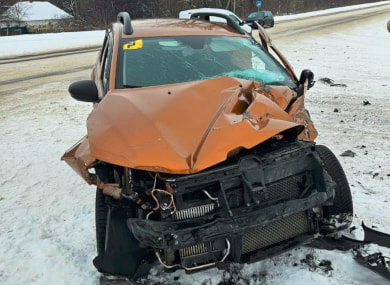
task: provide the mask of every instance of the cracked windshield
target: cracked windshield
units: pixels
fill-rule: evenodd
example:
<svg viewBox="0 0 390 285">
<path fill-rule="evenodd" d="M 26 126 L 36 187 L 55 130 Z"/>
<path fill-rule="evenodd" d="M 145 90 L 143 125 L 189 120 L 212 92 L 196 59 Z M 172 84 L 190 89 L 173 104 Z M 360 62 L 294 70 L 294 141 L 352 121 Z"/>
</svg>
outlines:
<svg viewBox="0 0 390 285">
<path fill-rule="evenodd" d="M 124 59 L 117 62 L 124 64 L 118 68 L 123 73 L 118 77 L 117 88 L 132 88 L 161 85 L 200 80 L 226 76 L 230 76 L 260 82 L 264 85 L 285 85 L 295 88 L 295 83 L 279 63 L 274 60 L 256 43 L 250 39 L 234 37 L 192 36 L 184 37 L 167 37 L 123 40 L 120 55 Z"/>
</svg>

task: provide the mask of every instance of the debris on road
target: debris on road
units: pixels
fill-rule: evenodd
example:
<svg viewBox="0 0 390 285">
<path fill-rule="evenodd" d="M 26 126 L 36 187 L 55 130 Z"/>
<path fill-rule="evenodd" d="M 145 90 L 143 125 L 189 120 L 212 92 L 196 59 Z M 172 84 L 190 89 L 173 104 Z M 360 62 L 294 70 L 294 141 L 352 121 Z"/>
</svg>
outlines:
<svg viewBox="0 0 390 285">
<path fill-rule="evenodd" d="M 352 157 L 356 156 L 356 152 L 355 154 L 354 152 L 350 150 L 348 150 L 344 151 L 341 155 L 340 153 L 340 156 L 348 157 Z"/>
<path fill-rule="evenodd" d="M 325 259 L 318 261 L 317 262 L 313 254 L 309 253 L 310 254 L 306 254 L 305 258 L 300 261 L 302 265 L 303 264 L 307 264 L 309 266 L 309 270 L 311 271 L 315 271 L 318 269 L 322 270 L 325 273 L 329 276 L 330 276 L 333 270 L 332 266 L 332 262 L 329 260 L 325 260 Z"/>
<path fill-rule="evenodd" d="M 361 265 L 381 275 L 387 279 L 390 280 L 390 258 L 382 255 L 382 253 L 380 252 L 369 254 L 366 252 L 361 248 L 356 248 L 358 249 L 353 250 L 354 256 L 355 254 L 354 259 Z"/>
<path fill-rule="evenodd" d="M 335 83 L 334 80 L 333 80 L 329 78 L 323 77 L 325 78 L 319 78 L 318 81 L 326 85 L 333 87 L 347 87 L 347 85 L 345 84 L 339 83 Z"/>
</svg>

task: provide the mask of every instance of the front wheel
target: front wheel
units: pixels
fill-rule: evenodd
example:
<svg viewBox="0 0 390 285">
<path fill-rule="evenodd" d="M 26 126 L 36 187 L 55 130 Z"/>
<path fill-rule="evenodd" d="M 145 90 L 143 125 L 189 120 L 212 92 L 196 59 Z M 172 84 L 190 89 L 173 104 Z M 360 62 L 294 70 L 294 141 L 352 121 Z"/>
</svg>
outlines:
<svg viewBox="0 0 390 285">
<path fill-rule="evenodd" d="M 344 172 L 339 162 L 333 153 L 325 146 L 320 145 L 316 146 L 316 150 L 323 162 L 325 169 L 336 184 L 334 201 L 332 206 L 323 206 L 323 217 L 322 228 L 328 232 L 335 232 L 335 231 L 347 228 L 351 224 L 353 216 L 353 206 L 350 188 Z"/>
</svg>

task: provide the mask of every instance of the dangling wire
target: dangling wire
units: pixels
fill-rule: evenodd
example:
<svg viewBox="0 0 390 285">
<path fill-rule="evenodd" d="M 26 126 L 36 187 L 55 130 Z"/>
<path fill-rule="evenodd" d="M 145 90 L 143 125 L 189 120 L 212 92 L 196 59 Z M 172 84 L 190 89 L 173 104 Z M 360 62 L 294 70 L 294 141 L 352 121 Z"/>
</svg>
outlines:
<svg viewBox="0 0 390 285">
<path fill-rule="evenodd" d="M 158 210 L 160 208 L 165 211 L 166 210 L 171 210 L 171 214 L 174 214 L 176 211 L 176 206 L 174 202 L 174 195 L 165 190 L 160 189 L 156 189 L 157 172 L 155 175 L 153 188 L 151 192 L 151 195 L 154 200 L 156 203 L 156 207 L 153 208 L 154 211 Z M 169 196 L 170 198 L 170 202 L 167 206 L 166 204 L 161 205 L 155 195 L 155 192 L 164 194 Z"/>
</svg>

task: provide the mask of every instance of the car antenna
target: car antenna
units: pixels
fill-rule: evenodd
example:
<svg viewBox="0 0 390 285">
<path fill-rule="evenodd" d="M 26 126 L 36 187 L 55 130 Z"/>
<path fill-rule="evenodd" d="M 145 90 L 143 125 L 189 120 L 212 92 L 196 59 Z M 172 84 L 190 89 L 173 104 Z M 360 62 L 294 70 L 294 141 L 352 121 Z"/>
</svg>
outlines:
<svg viewBox="0 0 390 285">
<path fill-rule="evenodd" d="M 122 23 L 123 25 L 123 32 L 124 34 L 129 35 L 133 34 L 134 31 L 132 25 L 130 16 L 128 12 L 120 12 L 117 17 L 117 22 Z"/>
</svg>

